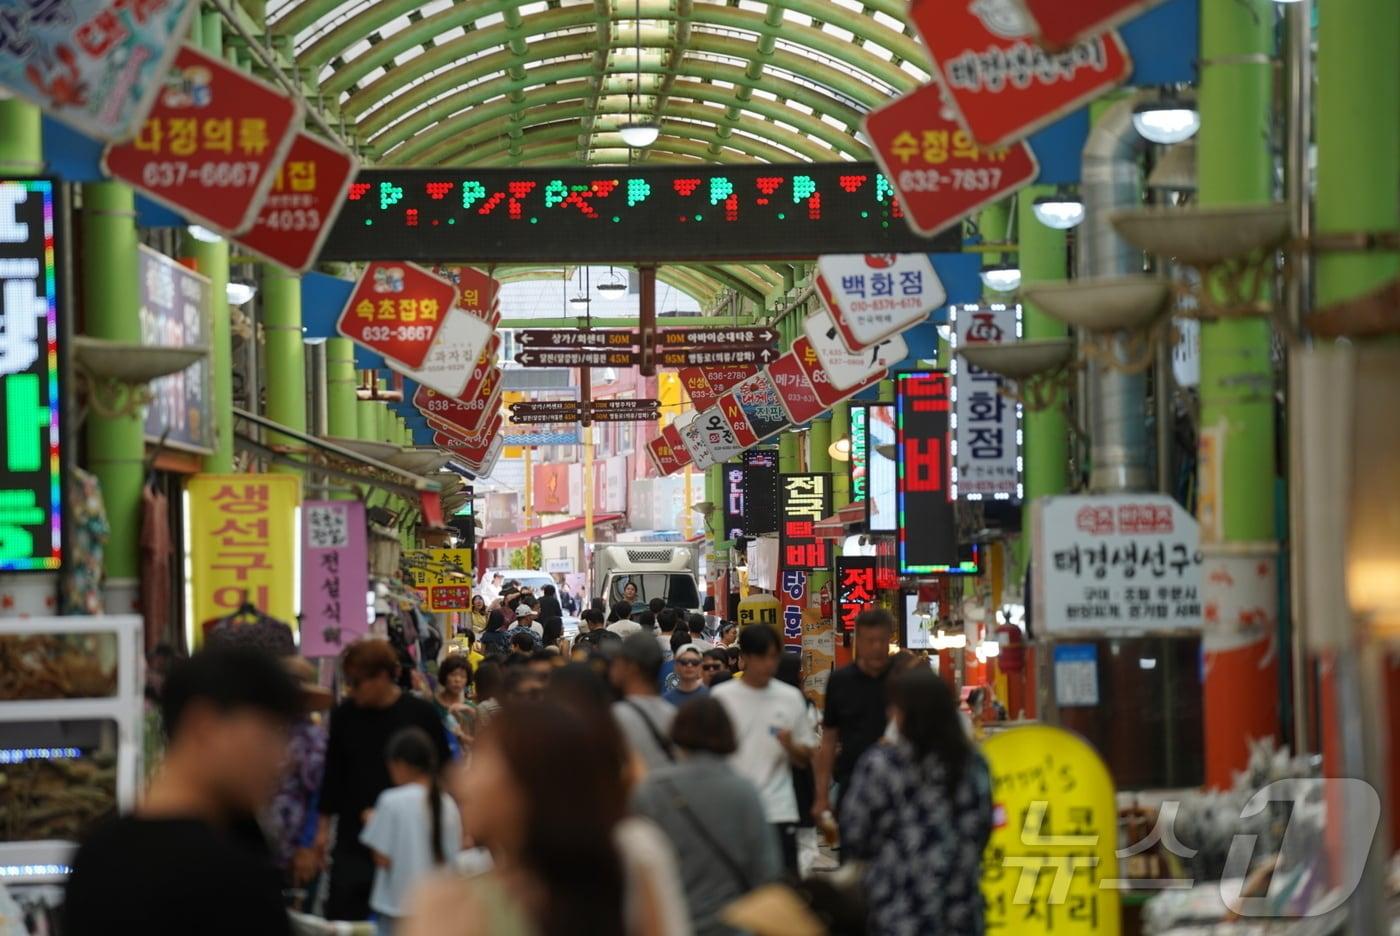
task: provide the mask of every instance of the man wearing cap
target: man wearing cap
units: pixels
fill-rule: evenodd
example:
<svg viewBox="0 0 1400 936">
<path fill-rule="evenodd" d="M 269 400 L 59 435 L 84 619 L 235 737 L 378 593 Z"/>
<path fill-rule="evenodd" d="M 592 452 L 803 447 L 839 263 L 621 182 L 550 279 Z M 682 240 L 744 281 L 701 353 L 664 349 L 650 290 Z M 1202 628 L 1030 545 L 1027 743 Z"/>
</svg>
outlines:
<svg viewBox="0 0 1400 936">
<path fill-rule="evenodd" d="M 663 693 L 663 699 L 678 708 L 690 700 L 708 695 L 709 690 L 702 681 L 703 672 L 702 668 L 704 657 L 701 648 L 693 643 L 687 643 L 676 651 L 674 655 L 675 672 L 678 679 L 677 685 Z"/>
<path fill-rule="evenodd" d="M 623 639 L 609 667 L 609 680 L 623 698 L 612 706 L 614 719 L 632 751 L 652 770 L 672 763 L 674 759 L 669 739 L 670 728 L 675 715 L 675 707 L 660 697 L 658 691 L 658 680 L 662 663 L 660 648 L 651 633 L 637 633 Z"/>
<path fill-rule="evenodd" d="M 525 634 L 529 635 L 536 649 L 542 649 L 542 643 L 540 639 L 542 635 L 542 629 L 536 625 L 537 611 L 522 600 L 517 606 L 514 626 L 508 631 L 508 639 L 512 639 L 518 634 Z"/>
</svg>

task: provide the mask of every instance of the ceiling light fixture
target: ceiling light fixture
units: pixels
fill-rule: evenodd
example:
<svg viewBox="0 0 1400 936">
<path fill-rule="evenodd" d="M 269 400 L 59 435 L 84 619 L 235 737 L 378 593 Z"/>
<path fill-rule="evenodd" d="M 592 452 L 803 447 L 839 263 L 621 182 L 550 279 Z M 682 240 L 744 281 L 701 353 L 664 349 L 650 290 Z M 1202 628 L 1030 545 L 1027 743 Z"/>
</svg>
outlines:
<svg viewBox="0 0 1400 936">
<path fill-rule="evenodd" d="M 1060 186 L 1053 195 L 1042 196 L 1034 200 L 1032 208 L 1037 221 L 1050 228 L 1057 230 L 1069 230 L 1081 224 L 1085 217 L 1085 206 L 1079 195 L 1072 193 L 1066 186 Z"/>
<path fill-rule="evenodd" d="M 222 239 L 220 235 L 209 229 L 199 225 L 189 225 L 187 228 L 187 233 L 196 240 L 206 243 L 219 243 Z"/>
<path fill-rule="evenodd" d="M 1134 108 L 1132 119 L 1135 128 L 1142 137 L 1153 143 L 1165 145 L 1179 143 L 1194 136 L 1200 126 L 1200 116 L 1194 101 L 1188 100 L 1170 92 L 1166 92 L 1156 100 L 1141 103 Z"/>
<path fill-rule="evenodd" d="M 849 437 L 843 437 L 831 443 L 827 452 L 833 460 L 844 462 L 849 462 L 850 458 L 851 444 Z"/>
<path fill-rule="evenodd" d="M 1013 266 L 1004 260 L 1000 263 L 983 269 L 980 274 L 984 287 L 997 292 L 1012 292 L 1019 288 L 1021 281 L 1021 271 L 1018 266 Z"/>
<path fill-rule="evenodd" d="M 235 306 L 241 306 L 247 303 L 255 296 L 257 289 L 253 284 L 230 280 L 226 285 L 226 298 L 228 303 Z"/>
<path fill-rule="evenodd" d="M 587 295 L 575 295 L 568 300 L 571 305 L 578 306 L 587 306 L 591 301 Z"/>
<path fill-rule="evenodd" d="M 610 279 L 599 284 L 596 289 L 602 292 L 622 292 L 628 290 L 628 284 L 625 277 L 621 280 L 616 278 L 616 269 L 610 266 L 609 271 Z"/>
<path fill-rule="evenodd" d="M 634 94 L 629 94 L 628 122 L 619 129 L 622 139 L 630 148 L 639 149 L 652 145 L 659 138 L 659 128 L 652 120 L 636 117 L 633 107 Z M 635 8 L 636 54 L 634 91 L 637 103 L 640 104 L 641 92 L 640 82 L 641 66 L 641 35 L 640 0 L 637 0 Z"/>
</svg>

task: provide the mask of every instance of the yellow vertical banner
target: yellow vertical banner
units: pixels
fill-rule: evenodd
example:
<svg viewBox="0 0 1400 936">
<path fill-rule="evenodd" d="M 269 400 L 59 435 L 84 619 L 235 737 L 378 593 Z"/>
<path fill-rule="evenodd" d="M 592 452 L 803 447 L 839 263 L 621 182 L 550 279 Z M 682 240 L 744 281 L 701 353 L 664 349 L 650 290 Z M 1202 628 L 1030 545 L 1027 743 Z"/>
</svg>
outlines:
<svg viewBox="0 0 1400 936">
<path fill-rule="evenodd" d="M 248 474 L 220 475 L 199 474 L 188 481 L 190 542 L 195 644 L 202 644 L 204 623 L 236 612 L 245 602 L 296 629 L 296 509 L 300 501 L 301 479 L 294 475 Z"/>
<path fill-rule="evenodd" d="M 982 888 L 985 904 L 986 930 L 1030 936 L 1034 934 L 1119 936 L 1121 930 L 1120 879 L 1117 863 L 1117 811 L 1115 789 L 1106 765 L 1090 745 L 1074 733 L 1047 726 L 1027 726 L 994 734 L 980 745 L 991 775 L 993 828 L 984 854 Z"/>
</svg>

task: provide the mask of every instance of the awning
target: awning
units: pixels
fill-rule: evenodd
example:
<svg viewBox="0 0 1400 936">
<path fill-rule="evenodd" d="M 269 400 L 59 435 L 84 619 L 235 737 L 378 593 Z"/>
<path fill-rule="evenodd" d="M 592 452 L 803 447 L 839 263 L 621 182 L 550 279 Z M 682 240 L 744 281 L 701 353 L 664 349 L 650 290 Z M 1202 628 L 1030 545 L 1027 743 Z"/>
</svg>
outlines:
<svg viewBox="0 0 1400 936">
<path fill-rule="evenodd" d="M 484 549 L 497 549 L 520 548 L 535 540 L 578 531 L 584 527 L 586 521 L 581 517 L 575 517 L 568 520 L 548 525 L 510 533 L 487 537 L 480 541 L 479 546 Z M 624 520 L 626 515 L 622 513 L 604 513 L 595 515 L 594 525 Z"/>
<path fill-rule="evenodd" d="M 850 528 L 854 526 L 863 526 L 866 522 L 866 503 L 856 502 L 843 507 L 834 514 L 815 523 L 813 527 L 813 535 L 818 538 L 841 539 L 850 534 Z"/>
</svg>

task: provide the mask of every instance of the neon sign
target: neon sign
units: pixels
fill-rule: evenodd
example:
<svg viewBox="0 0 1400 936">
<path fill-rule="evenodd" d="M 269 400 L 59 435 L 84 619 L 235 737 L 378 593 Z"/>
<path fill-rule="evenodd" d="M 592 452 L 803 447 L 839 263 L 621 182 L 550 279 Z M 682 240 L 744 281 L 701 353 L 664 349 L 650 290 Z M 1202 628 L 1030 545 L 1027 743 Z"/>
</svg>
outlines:
<svg viewBox="0 0 1400 936">
<path fill-rule="evenodd" d="M 901 575 L 956 574 L 976 574 L 978 563 L 963 560 L 958 543 L 956 514 L 951 494 L 949 435 L 951 386 L 947 373 L 940 371 L 917 371 L 896 373 L 896 436 L 898 523 L 898 570 Z"/>
<path fill-rule="evenodd" d="M 961 246 L 957 231 L 927 239 L 908 229 L 895 190 L 871 163 L 844 163 L 734 166 L 507 169 L 384 169 L 360 171 L 322 253 L 321 260 L 382 260 L 502 262 L 581 260 L 683 261 L 814 258 L 820 254 L 957 251 Z"/>
<path fill-rule="evenodd" d="M 62 498 L 60 448 L 61 430 L 55 218 L 55 181 L 36 179 L 0 180 L 0 418 L 4 425 L 4 444 L 0 451 L 0 571 L 55 570 L 61 567 Z"/>
</svg>

